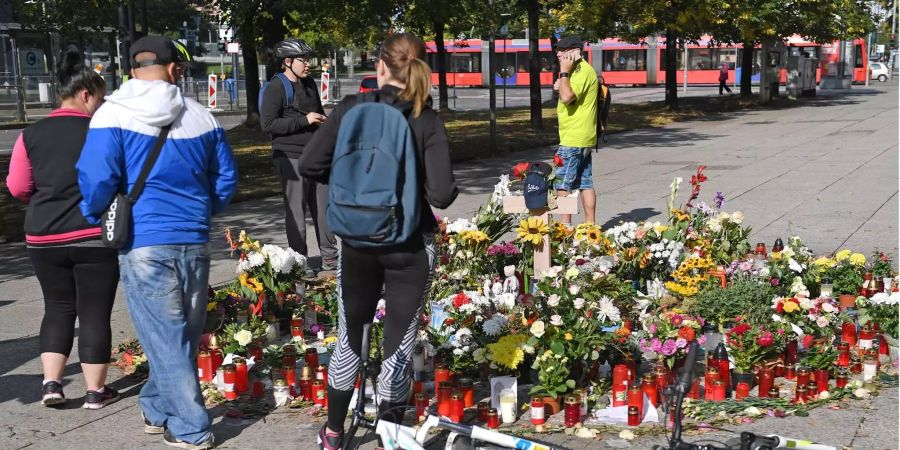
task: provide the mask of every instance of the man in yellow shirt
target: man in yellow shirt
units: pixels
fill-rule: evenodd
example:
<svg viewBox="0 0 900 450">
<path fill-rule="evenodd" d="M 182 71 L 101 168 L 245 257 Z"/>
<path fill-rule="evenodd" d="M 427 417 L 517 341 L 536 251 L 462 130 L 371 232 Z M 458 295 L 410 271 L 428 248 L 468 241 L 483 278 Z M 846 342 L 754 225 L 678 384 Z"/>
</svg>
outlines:
<svg viewBox="0 0 900 450">
<path fill-rule="evenodd" d="M 596 199 L 592 177 L 592 150 L 597 144 L 597 106 L 598 82 L 596 73 L 592 67 L 581 55 L 584 43 L 579 36 L 561 38 L 557 44 L 556 52 L 560 62 L 560 71 L 559 78 L 554 85 L 559 94 L 557 110 L 559 125 L 560 144 L 556 153 L 562 160 L 562 165 L 557 170 L 554 186 L 560 196 L 567 195 L 575 189 L 579 190 L 584 213 L 584 222 L 595 223 Z M 562 222 L 571 223 L 571 215 L 562 215 Z"/>
</svg>

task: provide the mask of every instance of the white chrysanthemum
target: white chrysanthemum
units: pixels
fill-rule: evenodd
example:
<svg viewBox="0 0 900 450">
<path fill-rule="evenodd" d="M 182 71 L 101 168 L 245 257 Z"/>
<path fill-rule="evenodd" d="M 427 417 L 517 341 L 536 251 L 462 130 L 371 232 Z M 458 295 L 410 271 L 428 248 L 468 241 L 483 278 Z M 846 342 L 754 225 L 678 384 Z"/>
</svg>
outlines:
<svg viewBox="0 0 900 450">
<path fill-rule="evenodd" d="M 248 253 L 246 261 L 249 263 L 249 268 L 254 268 L 259 267 L 265 264 L 266 259 L 264 255 L 258 252 L 255 251 Z"/>
<path fill-rule="evenodd" d="M 460 218 L 447 225 L 447 233 L 460 233 L 464 231 L 474 231 L 478 228 L 468 219 Z"/>
<path fill-rule="evenodd" d="M 598 319 L 606 321 L 607 320 L 613 322 L 619 322 L 621 318 L 619 309 L 614 304 L 612 299 L 606 296 L 602 296 L 599 300 L 597 305 Z"/>
</svg>

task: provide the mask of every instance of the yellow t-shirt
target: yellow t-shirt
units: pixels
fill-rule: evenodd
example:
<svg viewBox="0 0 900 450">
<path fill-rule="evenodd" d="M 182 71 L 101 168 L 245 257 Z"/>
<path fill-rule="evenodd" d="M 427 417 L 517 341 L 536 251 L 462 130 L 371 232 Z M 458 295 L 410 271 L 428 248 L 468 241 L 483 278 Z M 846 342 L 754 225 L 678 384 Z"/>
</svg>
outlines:
<svg viewBox="0 0 900 450">
<path fill-rule="evenodd" d="M 561 101 L 558 102 L 557 110 L 559 125 L 560 145 L 571 147 L 595 147 L 597 138 L 596 130 L 597 122 L 597 106 L 598 82 L 596 72 L 586 60 L 582 58 L 571 72 L 569 82 L 576 99 L 569 104 L 565 104 Z"/>
</svg>

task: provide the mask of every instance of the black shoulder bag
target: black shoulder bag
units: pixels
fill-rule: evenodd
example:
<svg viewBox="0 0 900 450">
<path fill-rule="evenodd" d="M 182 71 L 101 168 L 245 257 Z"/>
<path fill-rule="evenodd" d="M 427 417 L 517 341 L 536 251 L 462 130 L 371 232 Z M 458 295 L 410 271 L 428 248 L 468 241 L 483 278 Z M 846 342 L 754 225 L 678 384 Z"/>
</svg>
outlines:
<svg viewBox="0 0 900 450">
<path fill-rule="evenodd" d="M 102 232 L 101 234 L 104 245 L 111 248 L 122 249 L 131 241 L 132 207 L 142 193 L 148 176 L 159 156 L 172 125 L 167 125 L 161 129 L 137 179 L 129 194 L 117 193 L 107 210 L 103 213 L 101 223 Z"/>
</svg>

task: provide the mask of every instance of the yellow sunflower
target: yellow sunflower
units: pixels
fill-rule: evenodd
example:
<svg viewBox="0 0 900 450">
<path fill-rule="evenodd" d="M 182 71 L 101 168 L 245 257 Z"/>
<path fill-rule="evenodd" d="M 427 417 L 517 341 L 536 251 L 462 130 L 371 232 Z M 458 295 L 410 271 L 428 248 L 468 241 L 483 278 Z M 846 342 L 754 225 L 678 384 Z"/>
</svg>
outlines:
<svg viewBox="0 0 900 450">
<path fill-rule="evenodd" d="M 599 227 L 594 228 L 596 229 L 592 229 L 587 232 L 587 239 L 591 244 L 598 245 L 603 242 L 604 236 Z"/>
<path fill-rule="evenodd" d="M 552 230 L 551 237 L 554 241 L 560 241 L 565 240 L 568 236 L 572 234 L 572 230 L 570 226 L 564 223 L 560 222 L 554 222 L 552 226 Z"/>
<path fill-rule="evenodd" d="M 530 217 L 525 220 L 521 220 L 516 232 L 520 241 L 528 242 L 536 246 L 542 243 L 543 236 L 549 234 L 549 228 L 546 222 L 538 217 Z"/>
<path fill-rule="evenodd" d="M 602 235 L 600 227 L 593 223 L 582 223 L 576 227 L 574 236 L 576 240 L 589 240 L 596 241 L 596 236 Z"/>
<path fill-rule="evenodd" d="M 480 243 L 488 240 L 490 238 L 483 231 L 477 230 L 468 230 L 461 233 L 460 232 L 460 236 L 464 241 L 476 243 Z"/>
<path fill-rule="evenodd" d="M 240 277 L 240 281 L 241 285 L 246 287 L 250 289 L 254 292 L 258 294 L 263 291 L 263 284 L 254 278 L 250 277 L 247 273 L 243 273 Z"/>
</svg>

